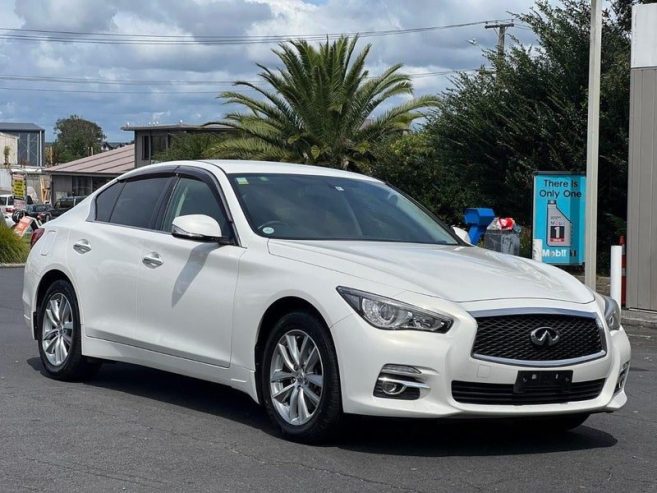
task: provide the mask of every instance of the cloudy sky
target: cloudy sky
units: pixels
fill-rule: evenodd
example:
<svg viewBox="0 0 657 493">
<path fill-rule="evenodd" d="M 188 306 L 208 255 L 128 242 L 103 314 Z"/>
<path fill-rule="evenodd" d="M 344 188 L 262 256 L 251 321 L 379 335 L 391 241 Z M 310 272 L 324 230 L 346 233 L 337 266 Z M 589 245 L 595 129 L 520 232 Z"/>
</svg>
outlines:
<svg viewBox="0 0 657 493">
<path fill-rule="evenodd" d="M 509 12 L 527 12 L 534 0 L 0 0 L 0 121 L 33 122 L 47 129 L 47 140 L 52 140 L 55 120 L 74 113 L 100 124 L 110 141 L 129 141 L 133 135 L 120 129 L 124 124 L 175 123 L 201 123 L 220 119 L 229 108 L 216 98 L 219 92 L 230 88 L 230 82 L 239 79 L 253 80 L 257 75 L 256 62 L 275 66 L 276 60 L 271 51 L 275 43 L 262 43 L 262 37 L 384 31 L 448 25 L 509 18 Z M 494 30 L 474 26 L 371 37 L 360 41 L 373 43 L 368 69 L 375 74 L 392 63 L 404 63 L 406 73 L 414 74 L 416 94 L 440 92 L 449 84 L 449 76 L 431 73 L 479 67 L 483 62 L 482 49 L 494 47 L 497 40 Z M 510 32 L 524 42 L 531 43 L 531 31 L 516 26 Z"/>
</svg>

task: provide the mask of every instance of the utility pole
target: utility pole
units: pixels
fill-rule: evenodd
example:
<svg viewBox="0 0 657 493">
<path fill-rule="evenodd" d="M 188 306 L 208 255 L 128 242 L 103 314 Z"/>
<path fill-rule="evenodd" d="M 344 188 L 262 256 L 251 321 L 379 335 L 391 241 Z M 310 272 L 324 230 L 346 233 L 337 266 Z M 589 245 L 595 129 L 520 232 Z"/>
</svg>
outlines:
<svg viewBox="0 0 657 493">
<path fill-rule="evenodd" d="M 498 42 L 497 46 L 499 58 L 503 58 L 505 53 L 505 41 L 506 29 L 509 28 L 514 27 L 514 22 L 496 22 L 496 23 L 485 24 L 485 29 L 497 29 L 498 37 Z"/>
<path fill-rule="evenodd" d="M 586 199 L 585 256 L 585 283 L 590 289 L 596 290 L 597 270 L 596 260 L 597 250 L 597 219 L 598 183 L 599 133 L 600 86 L 601 68 L 602 0 L 591 0 L 590 56 L 589 61 L 589 87 L 587 136 Z"/>
</svg>

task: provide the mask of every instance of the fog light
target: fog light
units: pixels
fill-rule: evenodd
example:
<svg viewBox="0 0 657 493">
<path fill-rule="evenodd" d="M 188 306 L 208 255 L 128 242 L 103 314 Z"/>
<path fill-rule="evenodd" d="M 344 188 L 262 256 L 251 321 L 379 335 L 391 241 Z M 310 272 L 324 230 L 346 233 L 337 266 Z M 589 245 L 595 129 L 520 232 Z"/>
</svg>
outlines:
<svg viewBox="0 0 657 493">
<path fill-rule="evenodd" d="M 619 373 L 615 389 L 615 393 L 622 391 L 625 385 L 629 371 L 629 362 L 626 362 L 622 367 Z"/>
<path fill-rule="evenodd" d="M 381 384 L 381 389 L 386 395 L 395 396 L 399 395 L 406 389 L 405 385 L 395 382 L 383 381 Z"/>
<path fill-rule="evenodd" d="M 382 369 L 377 379 L 373 394 L 375 397 L 406 400 L 415 400 L 420 398 L 422 388 L 428 390 L 431 388 L 422 380 L 422 372 L 415 367 L 403 365 L 386 364 Z"/>
</svg>

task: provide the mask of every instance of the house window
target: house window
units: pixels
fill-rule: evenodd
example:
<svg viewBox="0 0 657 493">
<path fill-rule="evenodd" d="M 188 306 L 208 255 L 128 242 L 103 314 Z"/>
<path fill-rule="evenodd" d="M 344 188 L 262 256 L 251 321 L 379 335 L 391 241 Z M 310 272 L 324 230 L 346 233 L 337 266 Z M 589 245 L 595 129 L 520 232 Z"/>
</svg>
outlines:
<svg viewBox="0 0 657 493">
<path fill-rule="evenodd" d="M 146 136 L 142 136 L 142 160 L 145 161 L 150 161 L 151 157 L 151 136 L 149 135 L 144 135 Z"/>
<path fill-rule="evenodd" d="M 72 194 L 75 196 L 84 196 L 89 195 L 92 191 L 92 178 L 87 176 L 72 176 Z"/>
</svg>

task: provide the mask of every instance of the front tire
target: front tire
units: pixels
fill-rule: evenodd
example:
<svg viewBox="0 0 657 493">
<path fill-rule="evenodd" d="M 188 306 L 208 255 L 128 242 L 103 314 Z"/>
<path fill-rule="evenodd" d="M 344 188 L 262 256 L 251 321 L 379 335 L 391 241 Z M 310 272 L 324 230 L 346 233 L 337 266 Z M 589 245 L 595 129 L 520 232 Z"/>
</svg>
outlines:
<svg viewBox="0 0 657 493">
<path fill-rule="evenodd" d="M 39 355 L 47 376 L 58 380 L 73 381 L 80 380 L 93 376 L 100 366 L 99 362 L 89 360 L 81 354 L 81 329 L 78 303 L 73 287 L 67 280 L 57 280 L 49 286 L 39 307 L 37 317 Z"/>
<path fill-rule="evenodd" d="M 335 350 L 326 325 L 316 317 L 306 312 L 293 312 L 282 317 L 277 323 L 267 339 L 260 374 L 261 393 L 266 410 L 272 420 L 288 438 L 308 443 L 314 443 L 324 440 L 338 424 L 342 415 L 342 409 L 339 372 Z"/>
</svg>

